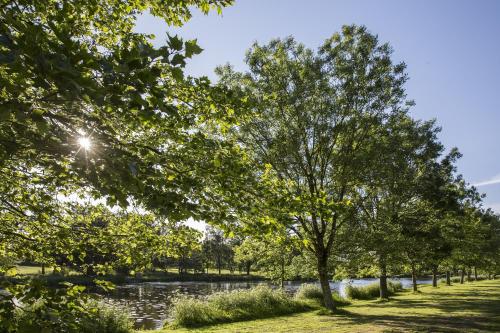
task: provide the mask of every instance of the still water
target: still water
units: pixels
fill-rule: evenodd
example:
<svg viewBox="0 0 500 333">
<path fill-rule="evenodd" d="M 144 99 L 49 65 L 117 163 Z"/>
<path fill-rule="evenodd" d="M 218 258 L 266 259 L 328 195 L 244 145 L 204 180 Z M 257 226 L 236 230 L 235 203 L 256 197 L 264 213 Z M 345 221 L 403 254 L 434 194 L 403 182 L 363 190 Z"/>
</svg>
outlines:
<svg viewBox="0 0 500 333">
<path fill-rule="evenodd" d="M 161 328 L 168 318 L 169 307 L 176 296 L 183 295 L 188 295 L 196 297 L 205 296 L 218 291 L 228 291 L 238 289 L 247 289 L 266 282 L 159 282 L 133 284 L 118 286 L 112 293 L 105 296 L 105 300 L 110 303 L 128 308 L 135 323 L 135 328 L 140 329 L 157 329 Z M 379 280 L 377 279 L 355 279 L 329 283 L 332 289 L 339 291 L 340 295 L 345 296 L 345 287 L 350 283 L 356 286 L 363 286 Z M 301 285 L 301 282 L 287 282 L 285 285 L 285 291 L 292 293 Z M 406 278 L 397 279 L 402 282 L 403 287 L 407 288 L 411 286 L 411 279 Z M 432 280 L 418 280 L 418 284 L 430 284 Z"/>
</svg>

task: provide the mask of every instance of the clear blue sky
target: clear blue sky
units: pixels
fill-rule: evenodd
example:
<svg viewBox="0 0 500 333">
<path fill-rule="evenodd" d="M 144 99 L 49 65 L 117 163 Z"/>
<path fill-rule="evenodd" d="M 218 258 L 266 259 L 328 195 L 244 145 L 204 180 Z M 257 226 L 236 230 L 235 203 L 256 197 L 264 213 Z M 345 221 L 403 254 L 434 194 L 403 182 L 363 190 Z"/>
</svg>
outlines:
<svg viewBox="0 0 500 333">
<path fill-rule="evenodd" d="M 207 16 L 195 12 L 192 20 L 180 29 L 167 29 L 187 39 L 196 38 L 205 51 L 188 63 L 188 73 L 197 76 L 205 75 L 215 80 L 213 69 L 218 65 L 229 62 L 239 70 L 245 70 L 243 61 L 245 52 L 254 41 L 265 43 L 273 38 L 291 35 L 311 48 L 315 48 L 345 24 L 366 25 L 371 32 L 379 35 L 380 41 L 388 41 L 395 49 L 394 58 L 407 63 L 410 80 L 407 85 L 408 96 L 417 102 L 411 113 L 415 118 L 426 119 L 435 118 L 443 129 L 440 138 L 448 149 L 456 145 L 464 155 L 458 164 L 459 170 L 471 184 L 486 183 L 477 188 L 487 194 L 486 205 L 500 211 L 500 0 L 418 0 L 411 1 L 389 0 L 237 0 L 235 5 L 224 10 L 222 16 L 211 14 Z M 148 15 L 143 15 L 138 20 L 137 31 L 155 34 L 157 46 L 165 41 L 166 26 L 162 21 Z"/>
</svg>

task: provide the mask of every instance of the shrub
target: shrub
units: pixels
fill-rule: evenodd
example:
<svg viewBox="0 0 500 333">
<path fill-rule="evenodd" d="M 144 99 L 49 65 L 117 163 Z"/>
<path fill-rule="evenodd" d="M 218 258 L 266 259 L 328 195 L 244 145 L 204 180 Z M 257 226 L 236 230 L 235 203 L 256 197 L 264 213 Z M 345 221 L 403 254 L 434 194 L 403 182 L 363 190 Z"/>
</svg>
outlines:
<svg viewBox="0 0 500 333">
<path fill-rule="evenodd" d="M 85 305 L 88 315 L 81 320 L 80 327 L 80 333 L 93 333 L 97 332 L 104 333 L 130 333 L 134 332 L 132 323 L 128 311 L 124 311 L 124 309 L 101 302 L 92 300 Z"/>
<path fill-rule="evenodd" d="M 378 298 L 380 295 L 379 282 L 375 282 L 364 286 L 360 286 L 358 287 L 350 285 L 346 286 L 346 294 L 348 298 L 353 299 L 366 300 Z M 398 292 L 403 291 L 402 283 L 399 281 L 394 281 L 388 280 L 388 296 L 391 296 Z"/>
<path fill-rule="evenodd" d="M 302 301 L 312 301 L 321 305 L 324 306 L 324 302 L 323 293 L 320 287 L 314 284 L 302 284 L 296 292 L 295 295 L 295 299 Z M 340 296 L 338 292 L 334 291 L 333 290 L 332 295 L 333 299 L 336 306 L 344 306 L 350 304 L 346 299 Z"/>
<path fill-rule="evenodd" d="M 219 323 L 241 321 L 295 313 L 311 309 L 311 306 L 303 302 L 293 299 L 281 290 L 274 290 L 267 286 L 262 285 L 248 290 L 236 290 L 228 292 L 223 292 L 215 293 L 203 299 L 197 299 L 186 297 L 180 298 L 174 301 L 172 314 L 173 316 L 172 326 L 177 327 L 179 326 L 190 327 L 207 325 Z"/>
<path fill-rule="evenodd" d="M 27 332 L 76 333 L 133 333 L 132 324 L 128 317 L 127 312 L 103 303 L 90 299 L 88 294 L 84 294 L 85 287 L 67 284 L 62 288 L 55 289 L 46 287 L 43 281 L 34 279 L 25 285 L 12 285 L 0 295 L 0 332 L 14 332 L 18 333 Z"/>
</svg>

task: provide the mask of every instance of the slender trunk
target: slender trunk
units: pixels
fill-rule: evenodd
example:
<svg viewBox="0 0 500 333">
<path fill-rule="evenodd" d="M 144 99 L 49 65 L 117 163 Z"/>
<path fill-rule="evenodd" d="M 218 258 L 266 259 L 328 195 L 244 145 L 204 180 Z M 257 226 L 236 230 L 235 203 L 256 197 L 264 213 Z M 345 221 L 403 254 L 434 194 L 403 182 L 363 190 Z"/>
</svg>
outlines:
<svg viewBox="0 0 500 333">
<path fill-rule="evenodd" d="M 488 273 L 488 280 L 491 280 L 491 273 Z"/>
<path fill-rule="evenodd" d="M 380 273 L 380 298 L 384 299 L 388 298 L 387 277 L 387 266 L 385 260 L 386 259 L 382 256 L 381 255 L 379 263 Z"/>
<path fill-rule="evenodd" d="M 451 284 L 450 271 L 447 271 L 446 274 L 446 283 L 449 287 Z"/>
<path fill-rule="evenodd" d="M 433 276 L 432 281 L 432 285 L 433 287 L 437 287 L 437 269 L 438 268 L 434 267 L 432 272 Z"/>
<path fill-rule="evenodd" d="M 476 282 L 478 280 L 477 269 L 478 268 L 474 267 L 474 278 Z"/>
<path fill-rule="evenodd" d="M 284 284 L 285 268 L 285 260 L 283 256 L 282 255 L 281 262 L 281 266 L 280 283 L 281 289 L 284 289 Z"/>
<path fill-rule="evenodd" d="M 470 267 L 467 271 L 467 281 L 470 282 L 471 282 L 471 271 Z"/>
<path fill-rule="evenodd" d="M 246 275 L 250 275 L 251 263 L 252 262 L 247 262 L 246 267 Z"/>
<path fill-rule="evenodd" d="M 413 291 L 416 292 L 418 291 L 417 280 L 417 278 L 415 266 L 416 265 L 412 264 L 412 279 Z"/>
<path fill-rule="evenodd" d="M 43 262 L 41 265 L 41 274 L 44 275 L 45 275 L 45 265 Z"/>
<path fill-rule="evenodd" d="M 463 268 L 460 273 L 461 273 L 460 280 L 460 284 L 463 284 L 464 283 L 465 271 Z"/>
<path fill-rule="evenodd" d="M 332 295 L 329 283 L 328 277 L 328 273 L 327 264 L 328 258 L 327 253 L 317 254 L 317 264 L 319 279 L 323 295 L 324 304 L 327 309 L 331 310 L 335 310 L 335 306 Z"/>
</svg>

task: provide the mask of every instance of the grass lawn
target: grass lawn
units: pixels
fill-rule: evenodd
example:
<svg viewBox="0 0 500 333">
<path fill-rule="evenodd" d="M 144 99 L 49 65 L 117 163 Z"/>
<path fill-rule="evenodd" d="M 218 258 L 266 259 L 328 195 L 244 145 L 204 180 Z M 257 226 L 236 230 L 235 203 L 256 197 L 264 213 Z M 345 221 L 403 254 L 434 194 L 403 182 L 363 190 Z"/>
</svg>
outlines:
<svg viewBox="0 0 500 333">
<path fill-rule="evenodd" d="M 315 311 L 288 316 L 229 324 L 225 324 L 197 329 L 183 329 L 154 331 L 160 333 L 211 332 L 303 332 L 311 333 L 318 332 L 500 332 L 500 280 L 467 283 L 463 285 L 456 284 L 450 287 L 441 284 L 437 289 L 427 285 L 420 287 L 420 293 L 416 294 L 406 291 L 394 297 L 388 302 L 374 301 L 356 301 L 351 305 L 343 308 L 338 314 L 330 315 L 322 315 Z"/>
<path fill-rule="evenodd" d="M 20 265 L 16 266 L 16 272 L 21 275 L 36 275 L 41 274 L 41 266 L 27 266 Z M 52 273 L 52 268 L 50 267 L 46 267 L 46 274 L 48 274 Z"/>
</svg>

